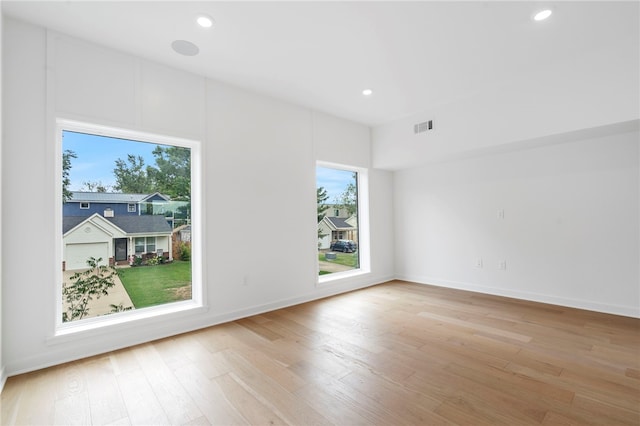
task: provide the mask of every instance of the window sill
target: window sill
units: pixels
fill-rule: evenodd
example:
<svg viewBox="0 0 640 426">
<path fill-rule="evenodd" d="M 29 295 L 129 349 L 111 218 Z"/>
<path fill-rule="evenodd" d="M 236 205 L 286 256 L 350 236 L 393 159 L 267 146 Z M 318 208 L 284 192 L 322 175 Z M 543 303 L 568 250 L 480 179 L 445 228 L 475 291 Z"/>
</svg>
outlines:
<svg viewBox="0 0 640 426">
<path fill-rule="evenodd" d="M 329 283 L 345 279 L 362 276 L 371 273 L 368 269 L 361 268 L 353 270 L 341 272 L 337 272 L 329 274 L 318 276 L 318 284 L 320 285 Z"/>
<path fill-rule="evenodd" d="M 200 314 L 209 311 L 207 307 L 192 300 L 173 303 L 168 305 L 158 306 L 123 312 L 113 315 L 107 315 L 94 318 L 90 318 L 75 322 L 65 323 L 58 325 L 53 335 L 47 338 L 47 344 L 52 345 L 64 343 L 83 338 L 93 338 L 97 335 L 123 331 L 130 329 L 137 329 L 146 322 L 155 323 L 159 321 L 173 321 L 182 317 Z"/>
</svg>

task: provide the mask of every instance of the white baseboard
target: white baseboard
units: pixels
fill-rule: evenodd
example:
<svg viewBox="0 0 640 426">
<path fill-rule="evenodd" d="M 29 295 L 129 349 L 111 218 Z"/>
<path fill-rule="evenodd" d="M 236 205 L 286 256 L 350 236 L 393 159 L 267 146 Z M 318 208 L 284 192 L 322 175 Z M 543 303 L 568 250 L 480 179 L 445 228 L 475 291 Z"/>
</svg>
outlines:
<svg viewBox="0 0 640 426">
<path fill-rule="evenodd" d="M 481 293 L 507 297 L 574 308 L 636 318 L 640 318 L 640 311 L 637 307 L 606 304 L 592 301 L 577 299 L 572 299 L 537 293 L 506 289 L 463 282 L 459 282 L 424 276 L 406 275 L 397 275 L 395 279 L 418 283 Z"/>
<path fill-rule="evenodd" d="M 557 305 L 636 318 L 640 318 L 639 309 L 628 306 L 618 306 L 583 300 L 563 298 L 549 295 L 505 289 L 463 282 L 459 282 L 424 276 L 406 275 L 388 275 L 375 277 L 365 276 L 318 285 L 313 292 L 296 297 L 284 299 L 224 313 L 203 316 L 197 315 L 183 318 L 178 322 L 161 321 L 154 327 L 144 327 L 144 334 L 134 328 L 120 334 L 108 333 L 101 337 L 99 345 L 94 344 L 91 339 L 82 338 L 69 340 L 74 347 L 73 354 L 64 349 L 65 345 L 53 345 L 48 352 L 20 359 L 4 366 L 0 373 L 0 392 L 8 377 L 99 354 L 139 344 L 260 314 L 372 286 L 396 279 L 437 286 Z"/>
</svg>

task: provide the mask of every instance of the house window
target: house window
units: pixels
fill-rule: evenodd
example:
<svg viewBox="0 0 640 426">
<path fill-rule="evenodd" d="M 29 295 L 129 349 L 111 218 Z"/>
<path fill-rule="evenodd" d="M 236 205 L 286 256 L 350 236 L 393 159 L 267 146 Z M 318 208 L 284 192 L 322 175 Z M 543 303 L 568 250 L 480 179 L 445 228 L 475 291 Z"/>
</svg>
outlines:
<svg viewBox="0 0 640 426">
<path fill-rule="evenodd" d="M 152 253 L 156 252 L 156 237 L 136 237 L 134 241 L 135 241 L 135 253 L 138 254 L 148 253 Z"/>
<path fill-rule="evenodd" d="M 200 223 L 200 144 L 194 141 L 59 119 L 57 123 L 57 174 L 56 191 L 60 205 L 58 219 L 57 246 L 62 248 L 56 252 L 57 265 L 61 265 L 55 306 L 56 336 L 71 334 L 103 326 L 118 327 L 124 321 L 115 319 L 121 311 L 127 311 L 125 322 L 203 307 Z M 175 213 L 181 222 L 190 224 L 191 240 L 173 244 L 174 225 L 152 209 L 138 209 L 137 205 L 153 197 L 161 198 L 162 208 Z M 68 201 L 74 198 L 74 192 L 99 187 L 92 199 L 93 208 L 99 214 L 79 214 Z M 105 284 L 101 287 L 90 290 L 102 295 L 98 304 L 93 297 L 85 307 L 77 303 L 85 299 L 80 281 Z M 88 210 L 89 202 L 82 202 L 79 208 Z M 79 327 L 74 324 L 90 318 Z M 105 214 L 109 205 L 113 214 Z M 90 280 L 84 274 L 88 267 Z"/>
<path fill-rule="evenodd" d="M 367 169 L 329 163 L 319 162 L 316 168 L 316 173 L 318 224 L 318 260 L 319 282 L 323 282 L 356 274 L 369 272 L 368 221 L 368 208 Z M 331 202 L 335 216 L 331 218 L 323 218 L 328 207 L 327 202 Z"/>
<path fill-rule="evenodd" d="M 156 250 L 156 238 L 154 237 L 147 237 L 146 240 L 146 252 L 149 253 L 154 253 Z"/>
<path fill-rule="evenodd" d="M 145 238 L 143 237 L 139 237 L 135 238 L 135 252 L 136 254 L 140 254 L 145 252 Z"/>
</svg>

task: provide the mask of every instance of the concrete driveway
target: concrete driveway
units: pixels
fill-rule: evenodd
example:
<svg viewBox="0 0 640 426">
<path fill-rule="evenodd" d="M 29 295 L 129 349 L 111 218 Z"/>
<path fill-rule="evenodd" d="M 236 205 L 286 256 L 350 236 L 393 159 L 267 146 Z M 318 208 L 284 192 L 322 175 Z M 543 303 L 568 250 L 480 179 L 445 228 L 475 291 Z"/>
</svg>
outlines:
<svg viewBox="0 0 640 426">
<path fill-rule="evenodd" d="M 87 318 L 99 316 L 111 312 L 111 304 L 118 305 L 121 303 L 125 308 L 130 306 L 134 309 L 133 304 L 119 277 L 114 277 L 115 286 L 109 290 L 109 294 L 106 296 L 102 296 L 98 299 L 95 298 L 89 302 L 89 310 L 88 315 L 82 318 Z M 63 271 L 63 282 L 70 283 L 70 277 L 77 272 L 82 272 L 77 270 Z M 63 312 L 66 312 L 67 306 L 63 299 Z M 119 267 L 120 269 L 124 267 Z"/>
</svg>

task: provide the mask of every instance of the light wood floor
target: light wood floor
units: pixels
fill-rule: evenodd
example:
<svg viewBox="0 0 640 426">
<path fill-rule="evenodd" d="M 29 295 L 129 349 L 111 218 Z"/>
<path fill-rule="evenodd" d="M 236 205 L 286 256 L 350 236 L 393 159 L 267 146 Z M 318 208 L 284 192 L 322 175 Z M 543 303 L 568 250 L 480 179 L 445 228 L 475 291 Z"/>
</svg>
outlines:
<svg viewBox="0 0 640 426">
<path fill-rule="evenodd" d="M 396 281 L 324 300 L 309 303 L 11 378 L 2 393 L 1 424 L 133 424 L 308 425 L 507 424 L 559 424 L 640 425 L 640 320 Z"/>
</svg>

